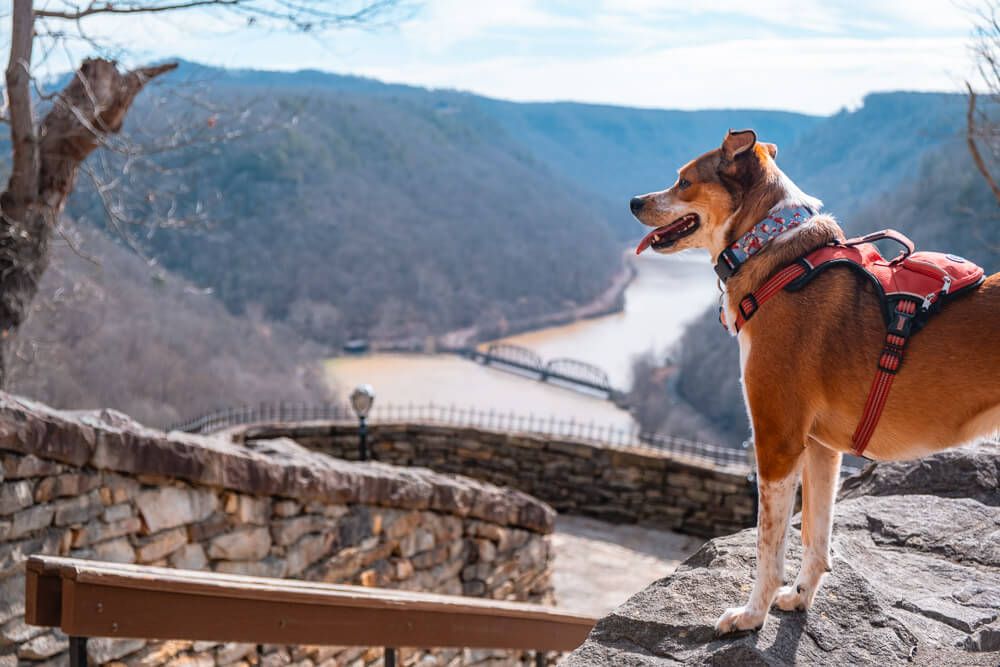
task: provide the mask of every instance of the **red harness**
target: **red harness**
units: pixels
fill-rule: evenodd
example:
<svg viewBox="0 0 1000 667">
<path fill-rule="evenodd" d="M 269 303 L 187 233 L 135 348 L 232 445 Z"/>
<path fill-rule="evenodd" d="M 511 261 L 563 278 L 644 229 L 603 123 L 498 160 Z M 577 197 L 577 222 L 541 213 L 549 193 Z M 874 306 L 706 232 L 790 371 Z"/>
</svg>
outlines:
<svg viewBox="0 0 1000 667">
<path fill-rule="evenodd" d="M 944 303 L 977 286 L 984 280 L 984 269 L 956 255 L 922 251 L 914 253 L 914 243 L 895 230 L 883 230 L 858 238 L 831 243 L 808 254 L 782 269 L 756 290 L 740 299 L 735 325 L 737 333 L 752 318 L 762 304 L 783 289 L 794 291 L 802 288 L 821 272 L 833 266 L 848 266 L 870 280 L 879 296 L 887 329 L 885 343 L 878 360 L 878 369 L 868 395 L 861 420 L 852 438 L 853 452 L 859 456 L 863 454 L 877 425 L 889 393 L 895 374 L 899 371 L 908 338 L 926 324 L 929 317 L 940 310 Z M 903 251 L 894 259 L 886 260 L 871 242 L 883 239 L 893 240 L 903 246 Z"/>
</svg>

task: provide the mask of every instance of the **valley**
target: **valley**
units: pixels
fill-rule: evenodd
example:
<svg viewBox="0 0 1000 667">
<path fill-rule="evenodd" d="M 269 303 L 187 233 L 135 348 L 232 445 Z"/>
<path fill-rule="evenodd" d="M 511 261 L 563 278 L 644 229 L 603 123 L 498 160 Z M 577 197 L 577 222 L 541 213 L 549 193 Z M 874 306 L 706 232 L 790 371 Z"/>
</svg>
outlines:
<svg viewBox="0 0 1000 667">
<path fill-rule="evenodd" d="M 198 320 L 202 340 L 225 340 L 245 355 L 259 349 L 261 367 L 293 366 L 263 382 L 238 381 L 192 387 L 183 379 L 168 383 L 136 382 L 125 392 L 94 384 L 91 356 L 70 353 L 84 340 L 135 370 L 135 377 L 150 377 L 160 365 L 142 353 L 143 341 L 111 342 L 115 318 L 74 317 L 49 340 L 47 314 L 38 314 L 24 337 L 39 359 L 58 359 L 67 373 L 41 383 L 25 372 L 13 384 L 58 405 L 111 405 L 163 424 L 208 409 L 258 400 L 327 400 L 357 381 L 379 379 L 389 400 L 414 401 L 405 360 L 398 358 L 381 374 L 382 358 L 333 360 L 323 371 L 318 360 L 333 357 L 347 340 L 362 338 L 377 346 L 401 340 L 421 350 L 423 341 L 453 331 L 477 332 L 476 340 L 505 337 L 549 357 L 578 358 L 604 368 L 621 387 L 637 386 L 630 400 L 643 427 L 693 437 L 714 431 L 735 446 L 748 430 L 733 366 L 736 349 L 715 323 L 714 286 L 707 261 L 663 281 L 651 275 L 631 285 L 621 313 L 552 327 L 567 313 L 584 315 L 622 273 L 621 248 L 642 234 L 624 205 L 631 195 L 668 186 L 678 165 L 716 144 L 728 127 L 756 127 L 762 139 L 777 142 L 781 167 L 843 221 L 849 232 L 893 225 L 922 243 L 963 252 L 988 267 L 995 267 L 1000 235 L 990 195 L 964 152 L 963 96 L 904 92 L 870 94 L 860 107 L 825 117 L 774 111 L 732 110 L 684 111 L 648 110 L 570 103 L 518 104 L 455 91 L 423 89 L 328 73 L 227 70 L 183 62 L 172 85 L 188 86 L 213 103 L 210 110 L 189 106 L 165 84 L 140 100 L 125 131 L 148 137 L 172 127 L 190 127 L 191 144 L 157 153 L 129 171 L 113 202 L 130 223 L 111 226 L 93 186 L 83 179 L 67 210 L 92 253 L 114 270 L 98 271 L 100 290 L 77 289 L 79 313 L 119 300 L 126 290 L 167 321 Z M 68 248 L 55 259 L 63 278 L 47 277 L 52 296 L 92 282 L 93 269 Z M 497 401 L 487 379 L 497 371 L 459 365 L 448 384 L 461 388 L 456 398 L 478 393 Z M 546 413 L 591 409 L 560 407 L 561 389 L 526 401 L 523 379 L 504 377 L 512 395 Z M 145 340 L 163 340 L 172 350 L 190 343 L 189 328 L 167 324 Z M 195 378 L 209 367 L 178 360 L 173 367 L 181 378 Z M 238 323 L 253 334 L 232 335 L 224 322 Z M 121 168 L 115 154 L 94 168 Z M 414 373 L 427 373 L 427 359 L 413 359 Z M 118 265 L 132 263 L 125 281 Z M 639 266 L 665 259 L 643 256 Z M 160 224 L 166 210 L 174 223 Z"/>
</svg>

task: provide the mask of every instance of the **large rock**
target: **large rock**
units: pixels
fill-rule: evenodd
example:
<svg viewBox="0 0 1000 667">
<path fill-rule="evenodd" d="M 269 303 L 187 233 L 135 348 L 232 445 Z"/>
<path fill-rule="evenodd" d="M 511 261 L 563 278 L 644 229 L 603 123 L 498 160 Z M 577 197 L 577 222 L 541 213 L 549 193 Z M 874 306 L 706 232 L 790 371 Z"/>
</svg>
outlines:
<svg viewBox="0 0 1000 667">
<path fill-rule="evenodd" d="M 209 517 L 217 509 L 218 503 L 216 495 L 211 489 L 191 488 L 183 488 L 166 486 L 143 492 L 138 495 L 135 501 L 149 531 L 155 533 L 165 529 L 201 521 Z"/>
<path fill-rule="evenodd" d="M 715 639 L 712 626 L 725 607 L 745 603 L 752 583 L 756 533 L 754 528 L 710 541 L 669 577 L 656 582 L 600 621 L 584 644 L 568 658 L 566 665 L 812 665 L 1000 665 L 1000 554 L 1000 445 L 987 444 L 974 448 L 947 452 L 913 462 L 875 465 L 845 483 L 836 511 L 833 545 L 833 568 L 809 613 L 788 613 L 773 609 L 762 632 Z M 793 579 L 801 558 L 798 530 L 791 535 L 787 576 Z"/>
</svg>

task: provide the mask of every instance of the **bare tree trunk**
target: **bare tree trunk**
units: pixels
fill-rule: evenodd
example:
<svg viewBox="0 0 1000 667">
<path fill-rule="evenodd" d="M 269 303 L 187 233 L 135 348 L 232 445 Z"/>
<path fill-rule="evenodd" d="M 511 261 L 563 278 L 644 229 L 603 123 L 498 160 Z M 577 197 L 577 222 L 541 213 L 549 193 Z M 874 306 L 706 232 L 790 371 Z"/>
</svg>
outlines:
<svg viewBox="0 0 1000 667">
<path fill-rule="evenodd" d="M 34 16 L 31 0 L 14 0 L 12 7 L 12 25 L 10 58 L 5 74 L 7 88 L 13 157 L 11 173 L 7 190 L 3 194 L 3 210 L 5 217 L 9 214 L 15 219 L 22 219 L 26 208 L 36 195 L 38 170 L 36 140 L 30 88 L 32 51 L 34 38 L 33 31 Z"/>
<path fill-rule="evenodd" d="M 30 87 L 34 13 L 31 0 L 14 0 L 12 7 L 12 27 L 10 59 L 6 72 L 13 158 L 8 187 L 0 196 L 0 335 L 6 341 L 26 318 L 47 263 L 49 242 L 53 228 L 73 187 L 78 167 L 101 142 L 103 136 L 120 131 L 126 113 L 137 95 L 149 80 L 177 66 L 169 64 L 121 73 L 114 62 L 97 58 L 85 60 L 72 80 L 56 98 L 52 108 L 36 128 Z M 3 349 L 0 345 L 0 388 L 6 379 Z"/>
</svg>

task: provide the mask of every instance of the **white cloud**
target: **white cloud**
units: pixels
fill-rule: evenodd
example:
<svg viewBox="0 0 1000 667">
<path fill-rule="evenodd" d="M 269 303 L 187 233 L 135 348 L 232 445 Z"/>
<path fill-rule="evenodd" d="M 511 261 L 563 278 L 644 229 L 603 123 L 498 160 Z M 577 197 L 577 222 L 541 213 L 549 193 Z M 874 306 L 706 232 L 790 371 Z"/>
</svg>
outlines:
<svg viewBox="0 0 1000 667">
<path fill-rule="evenodd" d="M 434 87 L 454 87 L 519 101 L 545 101 L 567 99 L 599 103 L 685 109 L 729 107 L 784 109 L 826 114 L 857 103 L 865 93 L 875 90 L 957 90 L 968 67 L 964 40 L 947 38 L 910 40 L 802 39 L 767 42 L 738 40 L 702 46 L 670 48 L 630 56 L 557 60 L 541 63 L 511 56 L 458 65 L 410 65 L 405 74 L 392 68 L 374 68 L 362 70 L 370 76 Z"/>
<path fill-rule="evenodd" d="M 474 41 L 498 30 L 510 31 L 575 29 L 582 26 L 580 21 L 546 11 L 538 0 L 505 0 L 501 2 L 470 2 L 466 0 L 437 0 L 427 4 L 421 14 L 400 28 L 400 35 L 430 53 L 439 53 L 464 42 Z"/>
<path fill-rule="evenodd" d="M 664 16 L 703 16 L 707 15 L 741 17 L 784 26 L 793 37 L 797 32 L 808 31 L 845 33 L 852 30 L 877 28 L 904 31 L 908 28 L 958 29 L 963 30 L 968 28 L 974 5 L 958 0 L 882 0 L 860 3 L 856 0 L 723 0 L 699 3 L 688 0 L 603 0 L 601 7 L 602 13 L 649 20 Z"/>
<path fill-rule="evenodd" d="M 972 68 L 966 44 L 974 17 L 956 0 L 888 0 L 863 4 L 841 0 L 718 0 L 708 3 L 674 0 L 507 1 L 431 0 L 414 20 L 382 32 L 344 31 L 320 39 L 252 31 L 219 19 L 217 13 L 195 11 L 136 19 L 106 18 L 88 24 L 93 32 L 129 46 L 143 60 L 176 55 L 220 65 L 277 69 L 314 68 L 363 74 L 395 82 L 463 89 L 516 100 L 574 100 L 625 105 L 674 108 L 763 107 L 826 113 L 857 102 L 867 91 L 892 89 L 957 90 Z"/>
</svg>

